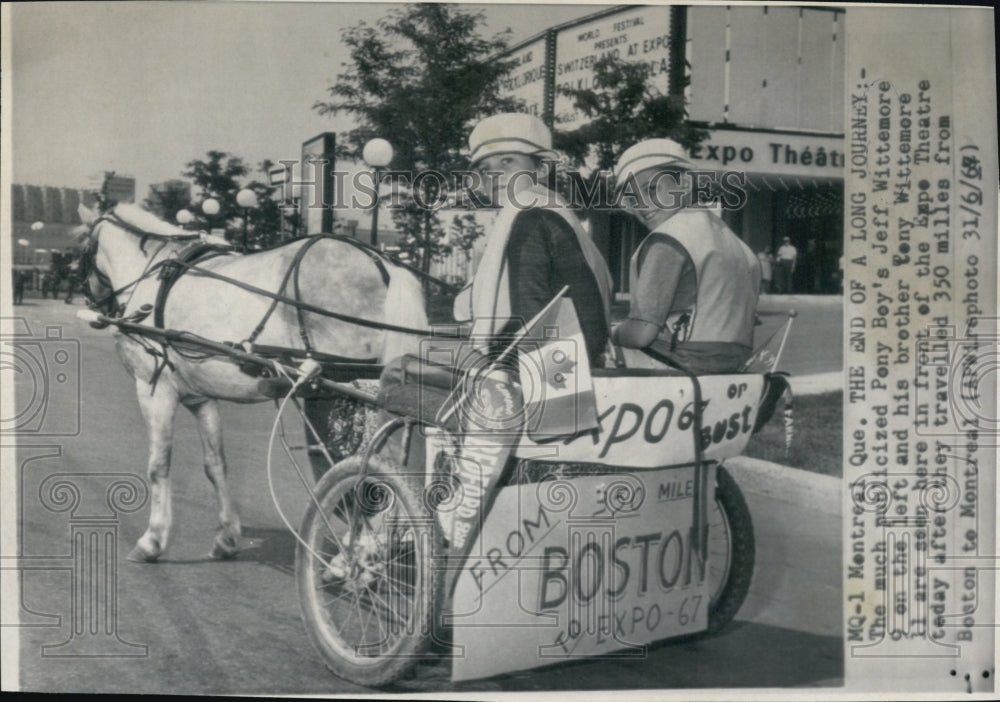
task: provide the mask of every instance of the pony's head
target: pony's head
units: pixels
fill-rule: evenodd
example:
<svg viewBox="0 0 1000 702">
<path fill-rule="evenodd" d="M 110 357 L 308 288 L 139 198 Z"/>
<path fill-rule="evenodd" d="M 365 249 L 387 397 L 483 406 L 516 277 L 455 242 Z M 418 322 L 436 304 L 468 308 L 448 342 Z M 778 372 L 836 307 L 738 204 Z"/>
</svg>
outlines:
<svg viewBox="0 0 1000 702">
<path fill-rule="evenodd" d="M 153 259 L 161 252 L 166 255 L 200 238 L 200 234 L 193 233 L 166 222 L 151 213 L 132 203 L 118 203 L 107 209 L 92 210 L 81 204 L 77 209 L 82 222 L 80 244 L 83 251 L 80 276 L 86 278 L 85 292 L 91 307 L 109 314 L 119 311 L 116 295 L 124 292 L 157 272 Z M 148 241 L 160 242 L 154 249 L 147 250 Z"/>
<path fill-rule="evenodd" d="M 85 281 L 84 294 L 89 307 L 110 316 L 117 312 L 119 307 L 111 281 L 98 264 L 99 234 L 99 226 L 102 216 L 98 211 L 92 210 L 81 203 L 78 207 L 78 213 L 82 223 L 78 241 L 81 249 L 79 277 Z"/>
</svg>

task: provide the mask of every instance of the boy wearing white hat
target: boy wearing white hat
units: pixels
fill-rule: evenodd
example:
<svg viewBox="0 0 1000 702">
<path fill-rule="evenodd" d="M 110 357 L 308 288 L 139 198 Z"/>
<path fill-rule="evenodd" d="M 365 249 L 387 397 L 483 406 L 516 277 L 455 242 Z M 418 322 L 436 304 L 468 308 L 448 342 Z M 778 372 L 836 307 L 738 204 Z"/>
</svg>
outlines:
<svg viewBox="0 0 1000 702">
<path fill-rule="evenodd" d="M 611 332 L 614 342 L 630 350 L 647 348 L 697 374 L 735 372 L 752 354 L 753 332 L 761 280 L 760 265 L 753 251 L 730 230 L 717 215 L 686 201 L 691 192 L 687 171 L 693 168 L 682 146 L 669 139 L 649 139 L 628 148 L 616 163 L 615 174 L 620 187 L 628 184 L 637 198 L 626 198 L 626 209 L 651 230 L 634 254 L 630 266 L 630 311 L 628 319 Z M 627 353 L 631 365 L 653 365 L 640 354 Z"/>
<path fill-rule="evenodd" d="M 566 296 L 573 302 L 591 363 L 599 365 L 609 337 L 612 279 L 603 258 L 580 222 L 558 195 L 543 187 L 543 161 L 557 157 L 551 149 L 551 133 L 540 119 L 526 114 L 512 113 L 495 115 L 479 122 L 470 134 L 471 165 L 483 174 L 499 174 L 500 212 L 487 234 L 484 253 L 472 282 L 458 295 L 453 306 L 456 321 L 474 321 L 477 351 L 488 353 L 503 345 L 503 337 L 512 334 L 544 308 L 564 286 L 570 286 Z M 401 404 L 408 405 L 405 412 L 433 416 L 444 396 L 430 391 L 414 397 L 403 387 L 411 373 L 422 376 L 420 382 L 433 382 L 419 361 L 413 364 L 415 371 L 408 370 L 412 358 L 396 359 L 385 367 L 381 377 L 380 400 L 385 404 L 398 408 Z M 414 431 L 409 456 L 412 469 L 423 467 L 423 438 Z M 394 437 L 385 444 L 389 454 L 397 463 L 402 461 L 400 441 Z"/>
<path fill-rule="evenodd" d="M 566 285 L 582 329 L 591 363 L 597 363 L 605 348 L 609 332 L 612 280 L 604 259 L 574 213 L 559 196 L 544 187 L 544 160 L 555 160 L 550 131 L 540 119 L 528 114 L 504 113 L 481 120 L 469 136 L 471 166 L 482 174 L 499 174 L 497 191 L 502 208 L 487 235 L 486 246 L 472 283 L 455 299 L 455 316 L 459 321 L 476 320 L 478 331 L 491 335 L 514 331 L 537 314 Z"/>
</svg>

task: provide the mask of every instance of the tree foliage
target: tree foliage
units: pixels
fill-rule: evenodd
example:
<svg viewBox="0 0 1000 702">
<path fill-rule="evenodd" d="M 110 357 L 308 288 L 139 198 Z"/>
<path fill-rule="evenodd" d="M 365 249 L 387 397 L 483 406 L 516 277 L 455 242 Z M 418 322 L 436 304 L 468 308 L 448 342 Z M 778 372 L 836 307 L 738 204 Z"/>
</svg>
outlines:
<svg viewBox="0 0 1000 702">
<path fill-rule="evenodd" d="M 183 174 L 200 190 L 201 200 L 212 198 L 218 201 L 220 206 L 219 214 L 214 215 L 212 223 L 217 225 L 242 212 L 236 201 L 236 194 L 242 188 L 238 179 L 247 175 L 248 169 L 241 158 L 229 154 L 223 151 L 211 150 L 206 153 L 206 160 L 196 159 L 189 161 Z"/>
<path fill-rule="evenodd" d="M 446 4 L 413 4 L 390 10 L 374 27 L 362 23 L 344 30 L 341 38 L 350 51 L 350 59 L 328 91 L 329 100 L 315 103 L 314 108 L 323 115 L 349 114 L 358 125 L 338 139 L 338 158 L 360 159 L 364 144 L 373 137 L 385 138 L 394 146 L 393 168 L 413 173 L 432 169 L 443 174 L 452 186 L 452 172 L 468 166 L 463 152 L 469 133 L 477 120 L 492 113 L 515 110 L 519 102 L 498 96 L 499 79 L 512 69 L 513 61 L 495 59 L 507 46 L 508 32 L 485 38 L 480 33 L 484 15 Z M 418 257 L 425 272 L 446 234 L 435 214 L 427 209 L 416 213 L 411 205 L 392 214 L 403 230 L 407 249 Z"/>
<path fill-rule="evenodd" d="M 258 203 L 257 207 L 249 211 L 249 229 L 246 244 L 253 248 L 268 248 L 280 242 L 282 234 L 281 229 L 282 216 L 280 198 L 281 194 L 280 189 L 269 184 L 268 173 L 275 164 L 266 158 L 258 166 L 257 172 L 261 174 L 263 179 L 255 179 L 243 186 L 254 191 Z"/>
<path fill-rule="evenodd" d="M 648 138 L 671 138 L 689 150 L 708 137 L 708 131 L 691 126 L 688 122 L 683 96 L 662 94 L 649 84 L 650 68 L 646 63 L 632 63 L 607 55 L 594 63 L 592 87 L 584 89 L 560 88 L 561 92 L 570 97 L 586 122 L 575 130 L 554 133 L 555 146 L 563 151 L 579 166 L 592 159 L 598 169 L 611 169 L 621 154 L 635 143 Z"/>
<path fill-rule="evenodd" d="M 449 232 L 449 243 L 452 249 L 462 251 L 468 263 L 471 258 L 473 249 L 477 241 L 485 235 L 485 227 L 476 220 L 475 216 L 470 213 L 455 215 L 452 220 Z"/>
<path fill-rule="evenodd" d="M 190 191 L 186 188 L 159 187 L 151 184 L 147 197 L 142 204 L 144 208 L 155 214 L 162 219 L 169 222 L 175 222 L 177 214 L 180 210 L 189 208 L 191 204 Z"/>
<path fill-rule="evenodd" d="M 281 241 L 281 206 L 278 199 L 279 189 L 269 184 L 268 173 L 275 163 L 265 160 L 258 164 L 257 172 L 261 177 L 245 181 L 252 172 L 242 158 L 217 150 L 211 150 L 206 153 L 206 158 L 189 161 L 184 172 L 199 192 L 200 201 L 212 197 L 220 203 L 220 212 L 208 221 L 198 207 L 192 207 L 192 213 L 206 220 L 206 224 L 225 227 L 227 238 L 239 244 L 245 244 L 250 248 L 267 248 L 275 245 Z M 256 194 L 257 206 L 244 211 L 237 201 L 237 193 L 246 187 Z M 244 216 L 246 220 L 246 236 L 244 241 Z"/>
</svg>

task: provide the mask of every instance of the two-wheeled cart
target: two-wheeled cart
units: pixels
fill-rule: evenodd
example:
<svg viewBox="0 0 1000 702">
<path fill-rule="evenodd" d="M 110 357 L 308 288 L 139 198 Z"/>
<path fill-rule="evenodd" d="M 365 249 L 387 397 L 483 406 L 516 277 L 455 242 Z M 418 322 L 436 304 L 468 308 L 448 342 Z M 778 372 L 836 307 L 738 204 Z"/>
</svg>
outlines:
<svg viewBox="0 0 1000 702">
<path fill-rule="evenodd" d="M 768 420 L 787 384 L 780 374 L 739 374 L 695 377 L 644 370 L 594 370 L 592 380 L 599 425 L 591 430 L 558 437 L 535 435 L 528 416 L 513 432 L 492 427 L 469 430 L 476 423 L 416 416 L 428 403 L 423 385 L 382 400 L 383 416 L 404 413 L 385 422 L 362 453 L 332 466 L 314 487 L 300 531 L 295 564 L 298 592 L 308 634 L 334 674 L 360 684 L 382 685 L 397 679 L 421 659 L 449 657 L 452 680 L 477 678 L 592 656 L 637 657 L 650 642 L 720 630 L 736 615 L 748 592 L 754 565 L 754 537 L 750 513 L 738 485 L 720 463 L 743 452 L 751 436 Z M 351 392 L 350 388 L 320 380 L 308 386 L 307 394 Z"/>
<path fill-rule="evenodd" d="M 783 374 L 759 373 L 696 376 L 644 369 L 593 369 L 588 384 L 595 422 L 582 422 L 580 431 L 544 432 L 537 418 L 546 414 L 545 403 L 506 402 L 512 392 L 525 395 L 526 377 L 507 376 L 509 389 L 492 385 L 491 392 L 516 411 L 507 419 L 482 415 L 484 385 L 467 382 L 468 374 L 445 371 L 443 388 L 416 382 L 377 398 L 346 380 L 357 375 L 372 377 L 381 369 L 297 359 L 293 352 L 263 354 L 179 332 L 92 314 L 91 322 L 168 342 L 198 346 L 259 370 L 261 389 L 279 402 L 267 460 L 280 443 L 294 463 L 295 445 L 284 436 L 284 416 L 295 408 L 305 419 L 313 468 L 325 458 L 329 467 L 316 482 L 295 463 L 309 497 L 305 517 L 296 533 L 296 586 L 308 635 L 332 672 L 359 685 L 379 686 L 395 681 L 421 660 L 448 658 L 453 680 L 478 678 L 583 658 L 641 656 L 649 642 L 719 631 L 736 615 L 749 590 L 754 564 L 754 531 L 745 498 L 721 462 L 742 454 L 750 438 L 768 421 L 788 384 Z M 309 404 L 340 399 L 369 406 L 386 420 L 354 456 L 336 463 L 325 447 L 329 430 L 310 421 Z"/>
</svg>

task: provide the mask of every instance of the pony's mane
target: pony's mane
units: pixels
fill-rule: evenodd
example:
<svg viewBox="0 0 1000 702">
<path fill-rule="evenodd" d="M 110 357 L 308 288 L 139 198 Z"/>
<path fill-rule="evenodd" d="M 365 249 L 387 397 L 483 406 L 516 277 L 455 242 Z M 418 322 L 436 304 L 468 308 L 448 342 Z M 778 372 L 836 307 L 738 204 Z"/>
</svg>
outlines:
<svg viewBox="0 0 1000 702">
<path fill-rule="evenodd" d="M 191 237 L 193 233 L 165 221 L 153 214 L 132 203 L 119 203 L 112 208 L 111 213 L 131 228 L 156 236 L 169 238 L 178 237 Z"/>
</svg>

